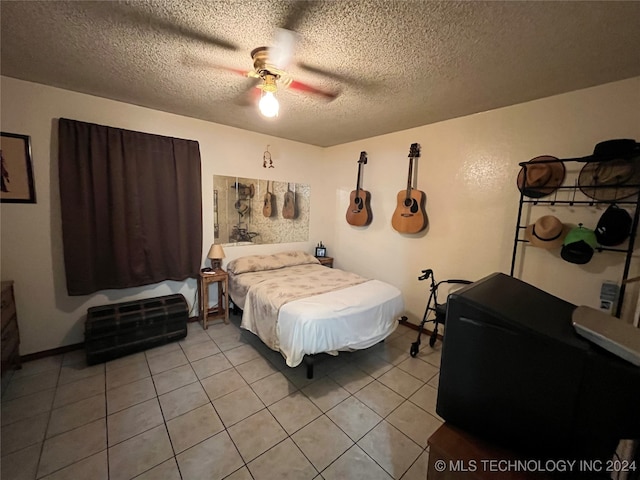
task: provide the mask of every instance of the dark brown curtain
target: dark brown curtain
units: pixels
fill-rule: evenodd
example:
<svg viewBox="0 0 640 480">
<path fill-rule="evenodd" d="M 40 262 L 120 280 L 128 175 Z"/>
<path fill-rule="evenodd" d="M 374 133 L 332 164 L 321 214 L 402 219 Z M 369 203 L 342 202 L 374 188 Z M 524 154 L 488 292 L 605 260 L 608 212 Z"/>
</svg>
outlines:
<svg viewBox="0 0 640 480">
<path fill-rule="evenodd" d="M 198 275 L 201 260 L 202 238 L 201 174 L 199 146 L 196 141 L 159 136 L 65 119 L 59 119 L 59 174 L 66 281 L 69 295 L 82 295 L 105 289 L 127 288 L 171 280 L 181 280 Z"/>
</svg>

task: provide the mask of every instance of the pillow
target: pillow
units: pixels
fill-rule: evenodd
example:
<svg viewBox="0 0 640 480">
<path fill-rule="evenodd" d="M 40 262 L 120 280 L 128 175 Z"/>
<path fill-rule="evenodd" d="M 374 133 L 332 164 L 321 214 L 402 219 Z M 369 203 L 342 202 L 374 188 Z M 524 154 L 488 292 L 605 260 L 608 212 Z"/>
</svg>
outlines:
<svg viewBox="0 0 640 480">
<path fill-rule="evenodd" d="M 275 254 L 273 256 L 286 267 L 305 264 L 320 263 L 317 258 L 305 252 L 301 251 L 291 251 L 287 252 L 283 252 Z"/>
<path fill-rule="evenodd" d="M 250 272 L 279 269 L 285 266 L 280 260 L 271 255 L 254 255 L 250 256 L 245 256 L 231 261 L 227 266 L 227 271 L 233 274 L 238 274 Z"/>
</svg>

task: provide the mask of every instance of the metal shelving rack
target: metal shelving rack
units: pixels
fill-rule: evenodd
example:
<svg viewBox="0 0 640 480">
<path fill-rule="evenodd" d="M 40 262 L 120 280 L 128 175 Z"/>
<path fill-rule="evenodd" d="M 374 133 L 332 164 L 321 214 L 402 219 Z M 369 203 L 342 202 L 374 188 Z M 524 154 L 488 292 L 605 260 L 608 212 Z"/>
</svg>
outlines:
<svg viewBox="0 0 640 480">
<path fill-rule="evenodd" d="M 626 255 L 619 293 L 614 316 L 620 317 L 632 258 L 640 213 L 640 195 L 635 195 L 635 200 L 630 201 L 626 199 L 606 201 L 593 199 L 589 200 L 575 200 L 575 194 L 580 188 L 577 184 L 573 186 L 561 186 L 556 189 L 552 199 L 543 198 L 537 199 L 526 197 L 523 192 L 526 188 L 526 183 L 521 190 L 516 225 L 510 273 L 510 277 L 514 275 L 518 246 L 523 243 L 530 243 L 525 239 L 521 239 L 520 234 L 528 225 L 521 225 L 524 206 L 528 204 L 534 206 L 549 206 L 564 205 L 568 206 L 583 205 L 588 206 L 617 204 L 615 205 L 633 207 L 632 226 L 629 238 L 627 242 L 627 248 L 620 248 L 598 247 L 597 252 L 607 251 L 623 253 Z M 558 160 L 542 160 L 535 163 L 568 163 L 572 162 L 585 163 L 583 159 Z M 573 200 L 557 200 L 557 194 L 565 190 L 573 194 Z M 615 189 L 619 187 L 607 186 L 593 186 L 588 190 L 605 189 Z M 526 180 L 526 169 L 530 162 L 522 162 L 518 164 L 524 169 L 524 177 Z M 625 184 L 624 188 L 636 188 L 640 189 L 640 185 L 631 185 Z"/>
</svg>

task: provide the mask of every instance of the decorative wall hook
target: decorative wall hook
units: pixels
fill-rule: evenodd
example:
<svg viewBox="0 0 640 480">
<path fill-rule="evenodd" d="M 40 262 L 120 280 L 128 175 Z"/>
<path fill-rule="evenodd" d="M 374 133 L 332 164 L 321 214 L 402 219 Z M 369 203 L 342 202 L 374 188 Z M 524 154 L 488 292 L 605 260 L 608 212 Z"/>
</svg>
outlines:
<svg viewBox="0 0 640 480">
<path fill-rule="evenodd" d="M 273 162 L 271 157 L 271 153 L 268 151 L 270 145 L 267 145 L 266 149 L 263 155 L 263 168 L 274 168 Z M 268 166 L 267 164 L 268 161 Z"/>
</svg>

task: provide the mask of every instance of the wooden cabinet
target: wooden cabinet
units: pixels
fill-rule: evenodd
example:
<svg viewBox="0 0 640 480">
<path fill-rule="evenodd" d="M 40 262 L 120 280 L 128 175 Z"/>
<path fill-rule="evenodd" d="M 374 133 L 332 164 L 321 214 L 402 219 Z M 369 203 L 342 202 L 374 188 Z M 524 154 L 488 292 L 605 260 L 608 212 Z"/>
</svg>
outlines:
<svg viewBox="0 0 640 480">
<path fill-rule="evenodd" d="M 519 461 L 527 464 L 528 459 L 522 458 L 517 454 L 478 438 L 460 429 L 444 423 L 428 438 L 429 454 L 427 478 L 431 480 L 493 480 L 497 478 L 507 480 L 550 480 L 554 478 L 542 471 L 519 471 L 513 465 Z"/>
<path fill-rule="evenodd" d="M 16 309 L 13 288 L 13 281 L 1 281 L 1 304 L 0 308 L 1 314 L 1 371 L 3 375 L 11 367 L 20 368 L 21 366 L 19 351 L 19 343 L 20 343 Z"/>
<path fill-rule="evenodd" d="M 334 261 L 333 257 L 316 257 L 322 265 L 332 268 L 333 268 L 333 261 Z"/>
</svg>

